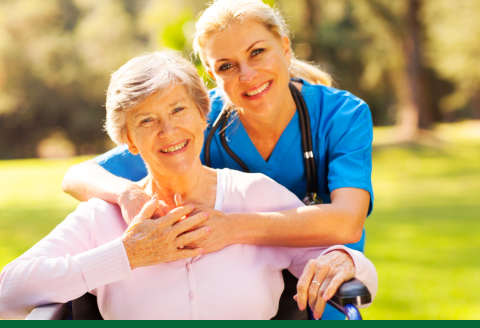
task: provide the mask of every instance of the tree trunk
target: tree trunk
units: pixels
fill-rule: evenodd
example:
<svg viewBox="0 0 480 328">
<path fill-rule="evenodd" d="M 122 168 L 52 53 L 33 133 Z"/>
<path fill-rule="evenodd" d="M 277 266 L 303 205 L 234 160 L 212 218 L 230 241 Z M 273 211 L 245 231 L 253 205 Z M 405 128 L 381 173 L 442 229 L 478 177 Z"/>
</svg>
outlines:
<svg viewBox="0 0 480 328">
<path fill-rule="evenodd" d="M 319 39 L 317 31 L 320 24 L 319 16 L 321 8 L 321 3 L 317 0 L 305 0 L 305 11 L 304 30 L 302 31 L 303 39 L 307 41 L 311 48 L 311 58 L 315 58 L 319 55 L 321 44 L 321 40 Z"/>
<path fill-rule="evenodd" d="M 480 120 L 480 90 L 478 90 L 474 93 L 472 101 L 472 118 L 476 120 Z"/>
<path fill-rule="evenodd" d="M 405 139 L 414 139 L 418 132 L 418 129 L 424 129 L 428 130 L 432 128 L 432 109 L 428 102 L 426 80 L 423 75 L 423 69 L 422 62 L 423 54 L 421 42 L 421 25 L 418 18 L 420 7 L 420 0 L 408 0 L 407 29 L 403 42 L 403 47 L 405 56 L 406 64 L 405 96 L 404 107 L 400 115 L 399 128 Z"/>
</svg>

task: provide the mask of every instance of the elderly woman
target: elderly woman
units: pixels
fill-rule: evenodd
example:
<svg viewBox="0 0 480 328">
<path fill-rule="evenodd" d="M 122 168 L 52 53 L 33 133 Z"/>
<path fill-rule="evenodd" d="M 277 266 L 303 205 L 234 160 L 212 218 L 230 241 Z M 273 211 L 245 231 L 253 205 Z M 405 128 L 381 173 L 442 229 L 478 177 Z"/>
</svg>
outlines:
<svg viewBox="0 0 480 328">
<path fill-rule="evenodd" d="M 118 206 L 96 198 L 84 203 L 51 233 L 19 258 L 5 267 L 0 276 L 0 318 L 23 318 L 34 307 L 42 304 L 68 301 L 89 292 L 97 295 L 100 312 L 105 319 L 269 319 L 277 313 L 278 302 L 284 286 L 281 271 L 287 268 L 300 279 L 297 301 L 301 310 L 309 304 L 319 318 L 327 301 L 341 283 L 355 277 L 361 280 L 374 296 L 377 289 L 376 269 L 361 253 L 342 246 L 326 248 L 293 248 L 232 244 L 217 252 L 207 254 L 200 248 L 191 249 L 182 247 L 209 234 L 210 228 L 201 224 L 215 211 L 232 212 L 254 212 L 279 211 L 303 206 L 302 202 L 292 193 L 274 181 L 260 174 L 248 174 L 227 169 L 215 170 L 203 166 L 199 158 L 204 139 L 209 102 L 207 91 L 193 64 L 170 52 L 158 52 L 133 59 L 113 74 L 107 96 L 107 132 L 116 143 L 128 145 L 130 152 L 141 155 L 149 171 L 142 188 L 152 197 L 128 227 Z M 157 219 L 155 212 L 160 204 L 175 209 Z M 194 207 L 210 208 L 205 212 L 194 213 Z"/>
</svg>

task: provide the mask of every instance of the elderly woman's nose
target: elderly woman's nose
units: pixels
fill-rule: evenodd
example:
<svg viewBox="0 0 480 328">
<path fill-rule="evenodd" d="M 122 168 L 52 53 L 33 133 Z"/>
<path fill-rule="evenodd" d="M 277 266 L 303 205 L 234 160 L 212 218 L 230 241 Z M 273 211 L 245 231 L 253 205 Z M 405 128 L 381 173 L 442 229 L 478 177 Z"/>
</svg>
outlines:
<svg viewBox="0 0 480 328">
<path fill-rule="evenodd" d="M 160 135 L 164 136 L 175 132 L 176 130 L 176 125 L 174 121 L 172 120 L 167 120 L 161 120 L 159 126 L 159 135 Z"/>
<path fill-rule="evenodd" d="M 240 64 L 240 81 L 243 82 L 248 83 L 254 81 L 258 74 L 258 71 L 253 67 L 247 64 Z"/>
</svg>

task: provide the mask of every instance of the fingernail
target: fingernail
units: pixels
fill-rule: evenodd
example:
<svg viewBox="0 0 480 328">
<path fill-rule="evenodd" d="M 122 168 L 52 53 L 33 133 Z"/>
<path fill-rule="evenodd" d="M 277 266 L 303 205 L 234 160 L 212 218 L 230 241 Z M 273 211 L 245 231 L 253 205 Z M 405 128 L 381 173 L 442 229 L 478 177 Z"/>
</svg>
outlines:
<svg viewBox="0 0 480 328">
<path fill-rule="evenodd" d="M 305 307 L 300 305 L 299 306 L 299 310 L 302 311 L 306 308 Z"/>
<path fill-rule="evenodd" d="M 207 212 L 205 212 L 204 215 L 204 217 L 208 218 L 209 217 L 209 213 Z"/>
<path fill-rule="evenodd" d="M 324 300 L 328 301 L 329 299 L 327 295 L 326 294 L 323 296 Z"/>
<path fill-rule="evenodd" d="M 294 295 L 293 298 L 296 302 L 297 300 L 297 295 Z"/>
<path fill-rule="evenodd" d="M 156 201 L 157 199 L 157 195 L 154 195 L 151 200 L 152 201 Z"/>
<path fill-rule="evenodd" d="M 207 233 L 210 233 L 211 232 L 211 228 L 209 227 L 207 227 L 206 230 Z"/>
<path fill-rule="evenodd" d="M 317 312 L 314 313 L 314 318 L 318 320 L 318 318 L 319 320 L 321 316 L 320 315 L 320 314 Z"/>
<path fill-rule="evenodd" d="M 204 254 L 205 250 L 203 249 L 201 249 L 200 252 L 202 254 Z"/>
<path fill-rule="evenodd" d="M 192 210 L 196 209 L 195 208 L 195 205 L 190 205 Z"/>
</svg>

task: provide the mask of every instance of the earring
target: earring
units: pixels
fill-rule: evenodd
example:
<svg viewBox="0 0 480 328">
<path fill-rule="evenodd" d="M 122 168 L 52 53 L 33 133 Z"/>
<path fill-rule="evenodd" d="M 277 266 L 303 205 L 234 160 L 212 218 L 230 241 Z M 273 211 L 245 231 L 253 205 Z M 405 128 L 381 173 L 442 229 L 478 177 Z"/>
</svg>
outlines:
<svg viewBox="0 0 480 328">
<path fill-rule="evenodd" d="M 134 146 L 132 150 L 134 151 L 132 152 L 137 152 L 137 148 L 135 147 Z"/>
</svg>

